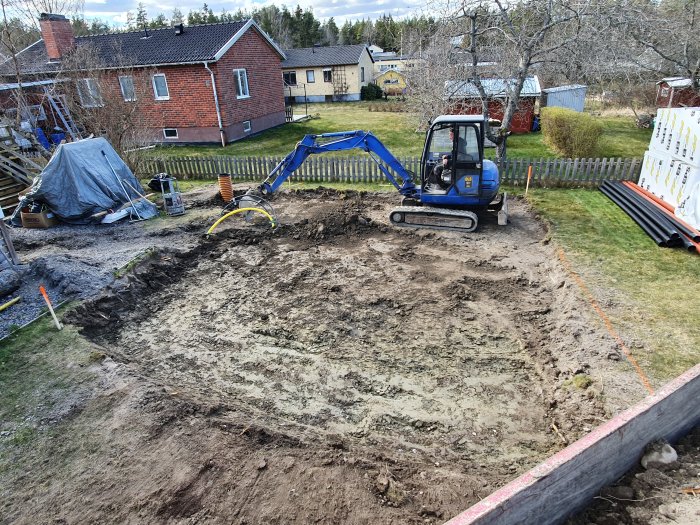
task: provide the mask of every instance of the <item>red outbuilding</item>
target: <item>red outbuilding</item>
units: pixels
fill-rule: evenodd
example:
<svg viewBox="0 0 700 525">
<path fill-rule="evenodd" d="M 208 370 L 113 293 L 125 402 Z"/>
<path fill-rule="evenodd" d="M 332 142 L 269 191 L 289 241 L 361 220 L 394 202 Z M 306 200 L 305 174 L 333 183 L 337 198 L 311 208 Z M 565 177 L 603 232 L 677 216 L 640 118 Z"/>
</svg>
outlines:
<svg viewBox="0 0 700 525">
<path fill-rule="evenodd" d="M 448 112 L 452 114 L 477 115 L 482 113 L 482 101 L 476 86 L 468 81 L 448 81 L 445 86 L 449 104 Z M 537 76 L 526 78 L 521 91 L 518 107 L 511 124 L 511 133 L 526 133 L 531 132 L 535 115 L 535 104 L 541 93 L 541 87 Z M 481 81 L 488 98 L 489 118 L 502 121 L 504 112 L 504 104 L 507 91 L 514 83 L 515 79 L 483 79 Z"/>
<path fill-rule="evenodd" d="M 657 82 L 657 88 L 656 103 L 658 108 L 691 107 L 695 107 L 700 106 L 700 93 L 692 87 L 691 79 L 682 77 L 669 77 Z"/>
</svg>

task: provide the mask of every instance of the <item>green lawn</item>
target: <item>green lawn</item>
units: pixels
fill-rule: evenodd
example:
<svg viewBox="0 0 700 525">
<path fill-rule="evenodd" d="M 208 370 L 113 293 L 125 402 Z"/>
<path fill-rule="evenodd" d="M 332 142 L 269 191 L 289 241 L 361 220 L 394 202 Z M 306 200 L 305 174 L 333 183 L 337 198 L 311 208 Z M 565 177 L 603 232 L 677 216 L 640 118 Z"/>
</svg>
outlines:
<svg viewBox="0 0 700 525">
<path fill-rule="evenodd" d="M 156 148 L 148 153 L 152 156 L 205 156 L 218 155 L 245 156 L 283 156 L 292 151 L 295 145 L 304 135 L 360 129 L 372 131 L 396 157 L 417 157 L 421 155 L 426 133 L 417 130 L 419 121 L 412 114 L 370 111 L 370 104 L 363 102 L 352 103 L 308 104 L 308 112 L 313 118 L 307 121 L 287 124 L 262 132 L 244 140 L 225 146 L 172 146 Z M 605 128 L 600 141 L 598 157 L 641 157 L 647 148 L 651 134 L 650 130 L 637 129 L 631 117 L 600 117 Z M 508 156 L 512 158 L 525 158 L 556 157 L 555 153 L 542 143 L 541 133 L 511 135 L 508 140 Z M 351 151 L 343 153 L 333 153 L 334 156 L 357 155 L 362 152 Z M 294 110 L 297 114 L 305 112 L 304 105 L 297 105 Z M 495 149 L 487 149 L 487 157 L 493 158 Z"/>
<path fill-rule="evenodd" d="M 627 341 L 649 375 L 658 379 L 669 379 L 700 362 L 700 325 L 697 321 L 697 312 L 700 307 L 700 256 L 677 249 L 660 248 L 625 214 L 603 194 L 595 190 L 571 189 L 534 189 L 529 192 L 528 199 L 536 209 L 552 226 L 553 237 L 564 249 L 576 270 L 588 285 L 619 331 Z"/>
</svg>

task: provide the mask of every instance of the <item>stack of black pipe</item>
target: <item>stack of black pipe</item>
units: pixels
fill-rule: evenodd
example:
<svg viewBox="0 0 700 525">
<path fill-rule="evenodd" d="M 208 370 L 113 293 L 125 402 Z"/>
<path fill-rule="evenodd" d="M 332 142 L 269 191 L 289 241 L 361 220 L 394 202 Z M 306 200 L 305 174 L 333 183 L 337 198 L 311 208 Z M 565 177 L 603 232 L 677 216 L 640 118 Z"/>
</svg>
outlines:
<svg viewBox="0 0 700 525">
<path fill-rule="evenodd" d="M 659 246 L 670 247 L 682 247 L 689 251 L 696 251 L 695 245 L 689 239 L 700 243 L 700 236 L 697 231 L 691 230 L 660 209 L 660 207 L 646 199 L 632 189 L 621 182 L 604 181 L 599 189 L 628 214 Z"/>
</svg>

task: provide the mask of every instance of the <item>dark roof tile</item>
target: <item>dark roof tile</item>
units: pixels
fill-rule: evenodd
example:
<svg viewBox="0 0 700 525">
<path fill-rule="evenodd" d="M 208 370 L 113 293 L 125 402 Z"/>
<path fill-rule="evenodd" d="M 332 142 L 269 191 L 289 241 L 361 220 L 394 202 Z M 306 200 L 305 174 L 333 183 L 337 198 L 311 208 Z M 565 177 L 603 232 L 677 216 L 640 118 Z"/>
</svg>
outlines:
<svg viewBox="0 0 700 525">
<path fill-rule="evenodd" d="M 292 49 L 285 50 L 285 54 L 288 58 L 282 62 L 282 68 L 309 67 L 317 67 L 358 64 L 362 53 L 366 50 L 366 45 L 340 45 L 338 46 L 333 46 L 306 48 Z"/>
<path fill-rule="evenodd" d="M 222 49 L 230 39 L 246 25 L 247 21 L 225 23 L 185 26 L 183 34 L 177 35 L 175 28 L 149 29 L 146 35 L 145 31 L 104 34 L 80 37 L 76 37 L 76 46 L 93 45 L 98 55 L 105 67 L 136 66 L 152 66 L 156 65 L 193 63 L 214 60 L 216 53 Z M 17 54 L 23 74 L 51 73 L 59 71 L 61 67 L 60 62 L 49 62 L 43 40 L 40 40 Z M 0 66 L 0 73 L 8 74 L 14 70 L 10 61 Z"/>
</svg>

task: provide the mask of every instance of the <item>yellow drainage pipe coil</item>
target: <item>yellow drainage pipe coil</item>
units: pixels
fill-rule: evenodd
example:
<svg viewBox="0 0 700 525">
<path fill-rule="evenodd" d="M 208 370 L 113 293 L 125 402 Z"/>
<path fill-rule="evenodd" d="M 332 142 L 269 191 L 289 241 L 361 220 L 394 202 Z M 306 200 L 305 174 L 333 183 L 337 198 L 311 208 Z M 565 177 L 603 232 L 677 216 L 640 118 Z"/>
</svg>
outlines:
<svg viewBox="0 0 700 525">
<path fill-rule="evenodd" d="M 265 210 L 260 208 L 247 207 L 245 208 L 240 208 L 227 213 L 218 219 L 209 229 L 205 235 L 210 235 L 217 226 L 223 221 L 229 217 L 239 213 L 246 212 L 258 212 L 262 214 L 268 218 L 273 229 L 277 226 L 275 219 Z"/>
</svg>

